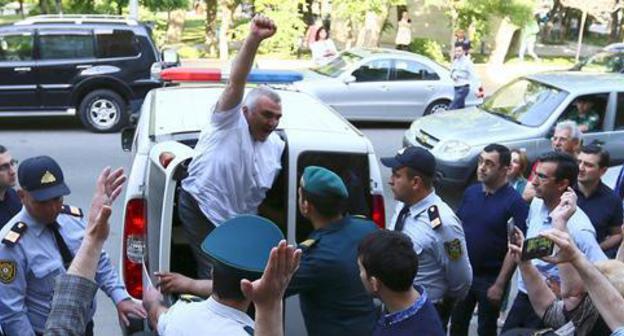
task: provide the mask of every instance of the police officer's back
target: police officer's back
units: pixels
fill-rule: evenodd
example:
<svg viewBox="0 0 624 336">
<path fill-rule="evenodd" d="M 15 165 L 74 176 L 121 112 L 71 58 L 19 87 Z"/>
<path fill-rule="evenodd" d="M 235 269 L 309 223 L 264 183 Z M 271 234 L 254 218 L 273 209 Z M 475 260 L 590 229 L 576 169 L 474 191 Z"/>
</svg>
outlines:
<svg viewBox="0 0 624 336">
<path fill-rule="evenodd" d="M 360 280 L 357 262 L 357 247 L 362 238 L 378 229 L 371 221 L 342 214 L 347 203 L 348 193 L 343 181 L 334 173 L 322 167 L 309 166 L 304 170 L 299 191 L 299 208 L 303 216 L 310 219 L 315 229 L 300 246 L 304 249 L 299 270 L 295 274 L 287 291 L 287 295 L 299 294 L 301 306 L 309 335 L 367 335 L 371 333 L 376 319 L 372 298 L 365 290 Z"/>
</svg>

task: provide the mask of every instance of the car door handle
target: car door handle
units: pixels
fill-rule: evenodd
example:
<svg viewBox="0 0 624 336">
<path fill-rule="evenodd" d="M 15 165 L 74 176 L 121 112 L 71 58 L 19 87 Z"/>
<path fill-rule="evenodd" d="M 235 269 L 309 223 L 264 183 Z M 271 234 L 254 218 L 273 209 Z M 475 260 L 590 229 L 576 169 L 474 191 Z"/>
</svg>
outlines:
<svg viewBox="0 0 624 336">
<path fill-rule="evenodd" d="M 383 85 L 382 85 L 378 88 L 382 91 L 387 91 L 389 90 L 387 86 Z"/>
<path fill-rule="evenodd" d="M 13 69 L 15 70 L 13 71 L 18 72 L 29 72 L 31 71 L 31 67 L 18 67 Z"/>
<path fill-rule="evenodd" d="M 435 87 L 432 85 L 428 85 L 425 87 L 429 90 L 434 90 Z"/>
<path fill-rule="evenodd" d="M 92 67 L 92 65 L 80 65 L 76 66 L 76 69 L 82 70 L 83 69 L 87 69 Z"/>
</svg>

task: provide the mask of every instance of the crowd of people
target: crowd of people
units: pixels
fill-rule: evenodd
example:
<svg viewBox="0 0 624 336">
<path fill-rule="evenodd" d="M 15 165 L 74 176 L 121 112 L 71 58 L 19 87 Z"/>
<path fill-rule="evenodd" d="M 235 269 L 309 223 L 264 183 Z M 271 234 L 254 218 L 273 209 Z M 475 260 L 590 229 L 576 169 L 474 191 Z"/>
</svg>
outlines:
<svg viewBox="0 0 624 336">
<path fill-rule="evenodd" d="M 127 325 L 129 316 L 146 318 L 159 335 L 283 335 L 283 297 L 298 294 L 308 335 L 467 335 L 476 306 L 478 335 L 497 335 L 501 309 L 510 299 L 509 290 L 514 273 L 518 272 L 518 290 L 501 330 L 502 335 L 624 335 L 624 249 L 622 242 L 622 197 L 600 181 L 610 162 L 609 153 L 598 145 L 583 144 L 581 127 L 574 121 L 559 122 L 552 138 L 552 151 L 540 156 L 525 179 L 529 161 L 525 152 L 497 144 L 485 145 L 479 156 L 476 171 L 477 183 L 466 189 L 455 212 L 435 191 L 436 159 L 427 149 L 416 147 L 401 148 L 394 156 L 381 158 L 381 164 L 392 170 L 388 183 L 398 204 L 386 229 L 381 231 L 372 221 L 346 213 L 350 190 L 338 174 L 322 166 L 306 166 L 298 182 L 297 199 L 298 212 L 312 223 L 313 233 L 296 247 L 287 244 L 278 226 L 256 214 L 280 170 L 285 143 L 274 131 L 282 115 L 280 95 L 268 87 L 257 87 L 244 96 L 245 84 L 260 43 L 275 34 L 276 26 L 270 19 L 260 15 L 253 18 L 250 31 L 232 67 L 230 78 L 211 115 L 210 125 L 200 136 L 180 192 L 177 211 L 189 240 L 198 268 L 198 280 L 174 273 L 157 273 L 157 287 L 146 287 L 141 305 L 131 300 L 102 247 L 108 235 L 111 204 L 120 194 L 126 178 L 122 170 L 105 168 L 98 178 L 89 212 L 63 204 L 63 197 L 71 193 L 57 161 L 47 156 L 28 158 L 18 166 L 6 148 L 0 146 L 0 240 L 0 325 L 5 335 L 89 335 L 93 333 L 94 294 L 99 287 L 115 302 L 121 322 Z M 539 259 L 524 258 L 525 238 L 543 237 L 557 245 L 557 252 Z M 191 294 L 202 299 L 195 302 L 180 300 L 170 306 L 164 304 L 163 294 Z M 461 44 L 456 51 L 460 58 L 468 50 Z"/>
</svg>

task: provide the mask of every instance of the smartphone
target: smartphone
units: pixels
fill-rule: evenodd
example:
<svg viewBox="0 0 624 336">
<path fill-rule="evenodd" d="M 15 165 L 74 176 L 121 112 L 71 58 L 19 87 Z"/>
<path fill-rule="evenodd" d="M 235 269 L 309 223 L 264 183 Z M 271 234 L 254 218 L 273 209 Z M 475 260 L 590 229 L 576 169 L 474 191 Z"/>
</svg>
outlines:
<svg viewBox="0 0 624 336">
<path fill-rule="evenodd" d="M 515 232 L 514 230 L 516 226 L 513 218 L 510 218 L 507 223 L 507 227 L 508 241 L 510 244 L 515 244 L 515 241 L 514 236 Z"/>
<path fill-rule="evenodd" d="M 523 260 L 528 260 L 537 258 L 541 258 L 547 256 L 553 256 L 555 243 L 549 239 L 545 237 L 539 237 L 529 238 L 524 241 L 522 253 L 521 258 Z"/>
</svg>

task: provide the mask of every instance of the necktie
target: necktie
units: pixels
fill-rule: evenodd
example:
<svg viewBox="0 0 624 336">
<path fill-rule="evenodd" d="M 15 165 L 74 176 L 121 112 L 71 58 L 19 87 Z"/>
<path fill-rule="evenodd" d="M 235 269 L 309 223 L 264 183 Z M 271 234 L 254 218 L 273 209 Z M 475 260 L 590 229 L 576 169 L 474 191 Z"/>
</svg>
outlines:
<svg viewBox="0 0 624 336">
<path fill-rule="evenodd" d="M 59 251 L 61 255 L 65 268 L 68 269 L 73 259 L 73 255 L 68 247 L 65 242 L 59 231 L 60 226 L 57 222 L 53 222 L 49 227 L 53 234 Z"/>
<path fill-rule="evenodd" d="M 400 211 L 395 224 L 394 231 L 399 231 L 400 233 L 403 229 L 405 224 L 406 219 L 409 214 L 410 207 L 406 204 Z"/>
</svg>

